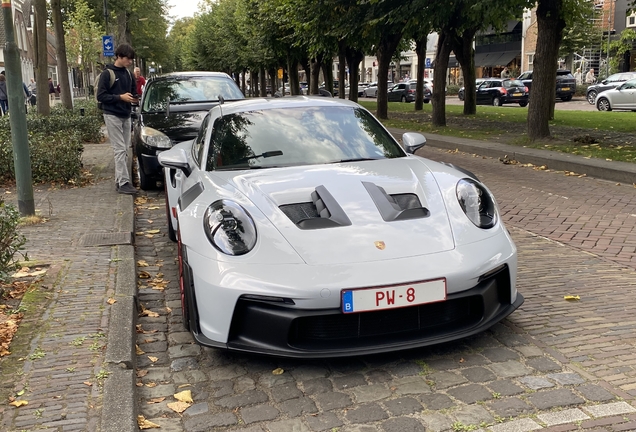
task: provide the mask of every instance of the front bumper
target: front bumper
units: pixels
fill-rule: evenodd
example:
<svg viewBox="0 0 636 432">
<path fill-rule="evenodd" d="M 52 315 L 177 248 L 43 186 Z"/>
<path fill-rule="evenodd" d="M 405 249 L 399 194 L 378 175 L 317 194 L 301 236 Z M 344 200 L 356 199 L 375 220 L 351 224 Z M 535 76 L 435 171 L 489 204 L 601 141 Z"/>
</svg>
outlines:
<svg viewBox="0 0 636 432">
<path fill-rule="evenodd" d="M 482 280 L 472 289 L 456 294 L 449 295 L 446 301 L 405 308 L 344 315 L 339 309 L 321 310 L 301 310 L 279 303 L 241 298 L 235 307 L 228 343 L 217 343 L 200 333 L 194 332 L 194 340 L 203 345 L 237 351 L 296 358 L 323 358 L 373 354 L 420 347 L 452 341 L 482 332 L 503 319 L 524 303 L 524 297 L 518 293 L 514 302 L 510 301 L 510 271 L 505 265 L 499 272 Z"/>
<path fill-rule="evenodd" d="M 152 178 L 156 180 L 163 180 L 163 167 L 159 164 L 158 159 L 158 154 L 162 152 L 158 149 L 155 154 L 148 154 L 142 153 L 140 156 L 140 163 L 144 172 L 147 176 Z"/>
</svg>

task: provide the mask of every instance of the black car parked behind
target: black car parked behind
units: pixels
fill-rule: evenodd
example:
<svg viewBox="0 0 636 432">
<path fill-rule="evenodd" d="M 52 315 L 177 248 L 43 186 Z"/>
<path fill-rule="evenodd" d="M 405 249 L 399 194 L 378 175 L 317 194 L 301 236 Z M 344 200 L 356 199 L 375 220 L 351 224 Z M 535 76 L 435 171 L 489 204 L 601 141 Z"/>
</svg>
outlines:
<svg viewBox="0 0 636 432">
<path fill-rule="evenodd" d="M 576 80 L 569 70 L 557 70 L 556 85 L 556 98 L 565 101 L 570 101 L 573 97 L 576 91 Z M 531 91 L 533 71 L 527 71 L 518 77 L 518 80 L 522 81 L 525 86 Z"/>
<path fill-rule="evenodd" d="M 414 102 L 416 97 L 416 91 L 417 81 L 411 81 L 407 83 L 399 83 L 394 86 L 388 90 L 387 100 L 390 102 Z M 423 100 L 424 103 L 429 103 L 431 97 L 431 93 L 427 86 L 424 84 L 423 93 L 424 91 Z"/>
<path fill-rule="evenodd" d="M 177 143 L 195 138 L 205 114 L 213 107 L 219 104 L 220 96 L 226 101 L 244 99 L 244 95 L 228 74 L 217 72 L 182 72 L 164 75 L 149 80 L 145 87 L 138 112 L 134 113 L 132 143 L 138 163 L 138 172 L 141 189 L 146 190 L 155 188 L 157 181 L 163 180 L 163 171 L 157 160 L 158 154 L 170 148 Z"/>
<path fill-rule="evenodd" d="M 477 105 L 487 105 L 500 106 L 507 103 L 518 103 L 521 107 L 525 107 L 528 103 L 528 89 L 521 81 L 513 79 L 493 79 L 485 79 L 477 88 L 476 101 Z"/>
</svg>

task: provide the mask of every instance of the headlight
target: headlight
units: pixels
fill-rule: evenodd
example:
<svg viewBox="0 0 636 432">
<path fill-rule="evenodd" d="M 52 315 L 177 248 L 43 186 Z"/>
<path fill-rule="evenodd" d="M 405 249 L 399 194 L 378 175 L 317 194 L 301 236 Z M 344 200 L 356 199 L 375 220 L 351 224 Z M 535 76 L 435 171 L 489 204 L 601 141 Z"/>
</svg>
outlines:
<svg viewBox="0 0 636 432">
<path fill-rule="evenodd" d="M 472 179 L 465 178 L 460 180 L 457 184 L 456 189 L 456 194 L 460 205 L 467 216 L 476 226 L 484 229 L 491 228 L 496 224 L 498 218 L 496 205 L 494 199 L 484 186 Z"/>
<path fill-rule="evenodd" d="M 254 221 L 246 210 L 238 204 L 232 201 L 226 200 L 220 200 L 215 202 L 207 208 L 203 219 L 204 229 L 207 236 L 212 245 L 221 252 L 231 256 L 247 254 L 255 246 L 257 237 Z"/>
<path fill-rule="evenodd" d="M 168 136 L 161 132 L 155 129 L 147 127 L 143 127 L 141 130 L 141 138 L 144 143 L 149 146 L 157 148 L 172 148 L 172 141 Z"/>
</svg>

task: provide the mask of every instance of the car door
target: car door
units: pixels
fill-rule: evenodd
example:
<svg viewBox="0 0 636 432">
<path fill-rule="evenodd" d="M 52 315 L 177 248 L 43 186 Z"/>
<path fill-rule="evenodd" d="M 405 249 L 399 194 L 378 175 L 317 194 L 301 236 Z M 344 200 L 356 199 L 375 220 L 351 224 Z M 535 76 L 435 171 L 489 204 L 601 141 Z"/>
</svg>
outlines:
<svg viewBox="0 0 636 432">
<path fill-rule="evenodd" d="M 618 87 L 616 92 L 612 96 L 612 108 L 617 109 L 636 109 L 636 80 L 632 80 L 622 84 Z"/>
<path fill-rule="evenodd" d="M 400 100 L 405 88 L 405 84 L 401 83 L 403 84 L 398 84 L 393 87 L 388 93 L 388 101 L 395 102 Z"/>
<path fill-rule="evenodd" d="M 479 104 L 490 104 L 491 99 L 489 90 L 488 90 L 490 86 L 490 82 L 488 81 L 484 81 L 477 87 L 476 96 L 476 103 Z"/>
</svg>

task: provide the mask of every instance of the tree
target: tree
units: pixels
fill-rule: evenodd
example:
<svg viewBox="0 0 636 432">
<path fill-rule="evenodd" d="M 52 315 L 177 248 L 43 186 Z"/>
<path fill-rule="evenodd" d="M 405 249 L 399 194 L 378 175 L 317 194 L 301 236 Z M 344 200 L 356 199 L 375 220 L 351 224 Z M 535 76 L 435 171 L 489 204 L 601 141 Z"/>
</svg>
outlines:
<svg viewBox="0 0 636 432">
<path fill-rule="evenodd" d="M 541 139 L 550 137 L 549 121 L 553 112 L 555 100 L 556 74 L 559 48 L 566 25 L 565 15 L 571 10 L 572 3 L 568 4 L 568 0 L 538 0 L 537 13 L 538 34 L 536 50 L 534 55 L 532 89 L 532 101 L 529 105 L 528 114 L 528 135 L 531 140 Z"/>
<path fill-rule="evenodd" d="M 70 89 L 67 58 L 64 26 L 62 19 L 61 0 L 51 0 L 51 6 L 53 22 L 55 30 L 57 59 L 59 71 L 58 78 L 61 92 L 60 96 L 62 103 L 67 109 L 72 110 L 73 106 Z"/>
<path fill-rule="evenodd" d="M 584 1 L 578 3 L 578 7 L 569 18 L 569 22 L 563 32 L 563 36 L 559 50 L 559 56 L 566 59 L 566 67 L 572 71 L 574 53 L 581 52 L 584 48 L 592 46 L 602 39 L 601 30 L 594 22 L 594 19 L 598 13 L 594 7 L 594 2 Z"/>
<path fill-rule="evenodd" d="M 621 67 L 621 62 L 627 64 L 627 69 L 629 66 L 629 55 L 636 40 L 636 33 L 633 29 L 627 28 L 622 31 L 619 40 L 611 41 L 609 48 L 611 56 L 609 63 L 612 70 L 615 71 L 619 71 Z"/>
<path fill-rule="evenodd" d="M 47 16 L 46 0 L 34 0 L 35 17 L 34 34 L 34 42 L 36 50 L 36 66 L 35 71 L 37 91 L 37 113 L 43 115 L 49 115 L 50 111 L 48 77 L 48 58 L 46 34 L 47 30 L 46 22 Z"/>
<path fill-rule="evenodd" d="M 67 57 L 70 64 L 77 66 L 82 75 L 83 84 L 92 82 L 89 76 L 95 72 L 95 67 L 100 58 L 102 50 L 101 37 L 104 33 L 102 27 L 96 22 L 93 11 L 90 8 L 85 0 L 77 0 L 74 5 L 74 10 L 70 11 L 67 24 L 68 28 L 66 33 L 67 47 Z"/>
</svg>

